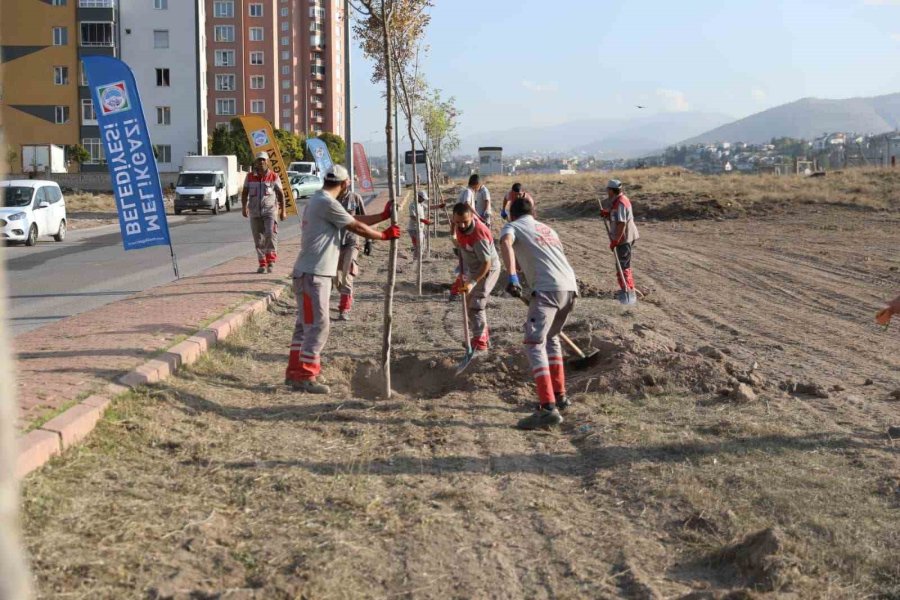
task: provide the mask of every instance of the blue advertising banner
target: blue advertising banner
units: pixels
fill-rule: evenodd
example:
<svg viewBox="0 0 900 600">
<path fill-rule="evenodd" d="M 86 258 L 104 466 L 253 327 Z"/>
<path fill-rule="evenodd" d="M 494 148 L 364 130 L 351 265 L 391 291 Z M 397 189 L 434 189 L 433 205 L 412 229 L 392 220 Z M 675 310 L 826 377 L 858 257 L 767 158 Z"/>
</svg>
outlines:
<svg viewBox="0 0 900 600">
<path fill-rule="evenodd" d="M 139 249 L 153 246 L 171 244 L 158 170 L 134 76 L 129 67 L 119 59 L 105 56 L 88 56 L 83 58 L 84 69 L 87 77 L 104 146 L 105 156 L 113 185 L 123 242 L 125 250 Z"/>
<path fill-rule="evenodd" d="M 333 166 L 333 162 L 325 142 L 316 138 L 311 138 L 306 140 L 306 144 L 308 149 L 312 155 L 322 177 L 324 177 L 325 173 Z"/>
</svg>

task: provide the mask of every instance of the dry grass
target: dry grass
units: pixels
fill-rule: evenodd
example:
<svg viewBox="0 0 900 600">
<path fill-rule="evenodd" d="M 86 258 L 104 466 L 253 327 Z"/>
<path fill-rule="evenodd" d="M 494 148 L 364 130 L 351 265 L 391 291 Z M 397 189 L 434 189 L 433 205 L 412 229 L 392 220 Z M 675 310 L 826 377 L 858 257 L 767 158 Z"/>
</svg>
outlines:
<svg viewBox="0 0 900 600">
<path fill-rule="evenodd" d="M 519 177 L 490 177 L 487 183 L 498 200 L 515 181 L 520 181 L 539 201 L 546 197 L 565 197 L 570 188 L 593 195 L 593 203 L 599 195 L 605 198 L 605 183 L 610 178 L 621 179 L 638 215 L 653 218 L 670 218 L 704 216 L 738 216 L 812 205 L 834 205 L 881 210 L 895 210 L 900 208 L 900 170 L 872 169 L 851 169 L 828 173 L 826 177 L 758 175 L 740 175 L 724 176 L 704 175 L 678 169 L 656 168 L 605 173 L 589 173 L 566 176 L 526 175 Z"/>
<path fill-rule="evenodd" d="M 65 196 L 67 211 L 78 213 L 82 212 L 89 213 L 110 213 L 115 214 L 117 209 L 114 196 L 110 194 L 70 193 Z"/>
</svg>

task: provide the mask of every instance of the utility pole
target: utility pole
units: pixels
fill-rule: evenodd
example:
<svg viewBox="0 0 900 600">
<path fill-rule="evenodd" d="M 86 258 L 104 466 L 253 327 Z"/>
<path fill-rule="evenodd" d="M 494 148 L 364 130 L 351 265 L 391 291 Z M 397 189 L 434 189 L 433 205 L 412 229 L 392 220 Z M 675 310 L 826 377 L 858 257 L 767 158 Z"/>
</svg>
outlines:
<svg viewBox="0 0 900 600">
<path fill-rule="evenodd" d="M 351 73 L 351 38 L 350 15 L 350 7 L 349 0 L 345 0 L 344 5 L 344 48 L 345 92 L 344 97 L 345 119 L 345 163 L 350 176 L 350 181 L 351 191 L 355 191 L 355 185 L 353 155 L 352 122 Z"/>
</svg>

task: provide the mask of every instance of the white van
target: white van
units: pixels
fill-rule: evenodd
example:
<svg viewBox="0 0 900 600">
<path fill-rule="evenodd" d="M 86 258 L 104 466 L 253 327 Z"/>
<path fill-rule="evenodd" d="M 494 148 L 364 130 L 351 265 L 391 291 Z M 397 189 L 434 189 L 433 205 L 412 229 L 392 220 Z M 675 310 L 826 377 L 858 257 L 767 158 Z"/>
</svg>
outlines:
<svg viewBox="0 0 900 600">
<path fill-rule="evenodd" d="M 288 170 L 293 171 L 300 175 L 314 175 L 320 177 L 324 177 L 324 174 L 320 174 L 318 167 L 315 162 L 303 161 L 296 161 L 291 163 Z"/>
<path fill-rule="evenodd" d="M 28 246 L 34 246 L 39 237 L 51 235 L 56 241 L 61 242 L 65 239 L 67 222 L 65 201 L 57 182 L 42 180 L 12 180 L 0 182 L 0 199 L 2 203 L 0 210 L 0 239 L 12 242 L 23 242 Z"/>
</svg>

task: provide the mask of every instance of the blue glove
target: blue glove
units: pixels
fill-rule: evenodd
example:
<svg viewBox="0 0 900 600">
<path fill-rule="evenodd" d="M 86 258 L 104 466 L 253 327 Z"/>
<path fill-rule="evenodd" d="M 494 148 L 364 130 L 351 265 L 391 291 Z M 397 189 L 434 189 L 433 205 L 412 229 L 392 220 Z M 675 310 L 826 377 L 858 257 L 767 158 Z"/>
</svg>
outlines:
<svg viewBox="0 0 900 600">
<path fill-rule="evenodd" d="M 501 218 L 505 220 L 508 220 L 508 214 L 506 210 L 504 209 L 502 209 L 500 213 Z"/>
<path fill-rule="evenodd" d="M 517 274 L 513 273 L 514 274 L 510 274 L 508 282 L 506 289 L 507 293 L 517 298 L 521 298 L 522 296 L 523 290 L 521 285 Z"/>
</svg>

